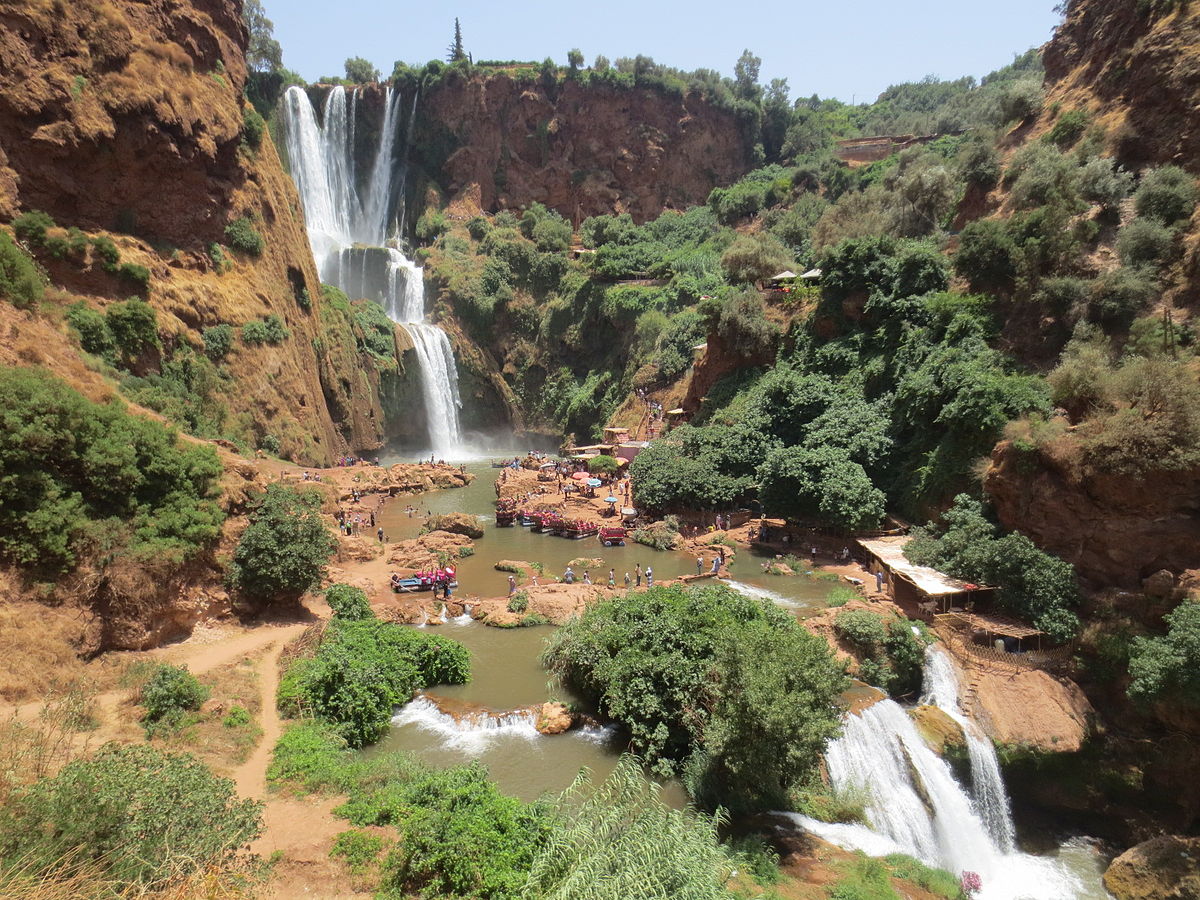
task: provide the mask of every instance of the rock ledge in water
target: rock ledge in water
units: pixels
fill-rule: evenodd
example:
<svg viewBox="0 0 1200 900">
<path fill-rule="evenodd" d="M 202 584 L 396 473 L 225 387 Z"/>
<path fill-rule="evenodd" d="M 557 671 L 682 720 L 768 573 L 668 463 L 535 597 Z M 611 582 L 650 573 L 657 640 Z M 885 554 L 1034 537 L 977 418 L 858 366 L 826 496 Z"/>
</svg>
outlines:
<svg viewBox="0 0 1200 900">
<path fill-rule="evenodd" d="M 483 530 L 475 516 L 464 513 L 449 513 L 447 514 L 431 516 L 428 520 L 426 526 L 429 531 L 441 531 L 464 535 L 471 538 L 481 538 L 484 534 Z"/>
<path fill-rule="evenodd" d="M 574 718 L 565 705 L 557 702 L 545 702 L 540 709 L 536 725 L 537 731 L 544 735 L 553 735 L 560 734 L 570 729 L 574 723 Z"/>
</svg>

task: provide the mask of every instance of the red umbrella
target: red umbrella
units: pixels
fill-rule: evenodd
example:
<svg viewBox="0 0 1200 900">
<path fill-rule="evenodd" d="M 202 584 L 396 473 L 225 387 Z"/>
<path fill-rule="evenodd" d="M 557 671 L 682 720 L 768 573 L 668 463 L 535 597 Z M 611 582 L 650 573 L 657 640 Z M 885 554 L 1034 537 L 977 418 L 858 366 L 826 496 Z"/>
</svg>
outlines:
<svg viewBox="0 0 1200 900">
<path fill-rule="evenodd" d="M 574 472 L 571 477 L 575 480 L 584 480 L 590 477 L 587 472 Z"/>
</svg>

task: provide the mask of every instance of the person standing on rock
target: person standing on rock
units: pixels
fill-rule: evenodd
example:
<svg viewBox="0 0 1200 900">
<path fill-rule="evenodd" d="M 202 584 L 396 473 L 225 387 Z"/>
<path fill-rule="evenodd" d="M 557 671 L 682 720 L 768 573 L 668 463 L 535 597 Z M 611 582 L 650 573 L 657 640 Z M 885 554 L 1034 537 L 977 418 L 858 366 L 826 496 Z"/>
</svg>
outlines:
<svg viewBox="0 0 1200 900">
<path fill-rule="evenodd" d="M 697 576 L 701 576 L 703 569 L 703 560 L 702 555 L 698 554 L 696 558 L 696 572 Z"/>
<path fill-rule="evenodd" d="M 513 596 L 516 592 L 517 588 L 517 584 L 514 575 L 510 574 L 508 577 L 509 593 L 509 597 Z"/>
<path fill-rule="evenodd" d="M 569 564 L 564 572 L 563 581 L 568 584 L 574 584 L 575 576 L 572 568 Z"/>
<path fill-rule="evenodd" d="M 615 569 L 610 568 L 608 580 L 608 585 L 610 588 L 615 587 Z"/>
<path fill-rule="evenodd" d="M 640 588 L 642 583 L 642 570 L 639 562 L 635 567 L 636 579 L 636 586 Z"/>
<path fill-rule="evenodd" d="M 648 565 L 645 571 L 647 585 L 648 589 L 653 587 L 653 569 Z"/>
</svg>

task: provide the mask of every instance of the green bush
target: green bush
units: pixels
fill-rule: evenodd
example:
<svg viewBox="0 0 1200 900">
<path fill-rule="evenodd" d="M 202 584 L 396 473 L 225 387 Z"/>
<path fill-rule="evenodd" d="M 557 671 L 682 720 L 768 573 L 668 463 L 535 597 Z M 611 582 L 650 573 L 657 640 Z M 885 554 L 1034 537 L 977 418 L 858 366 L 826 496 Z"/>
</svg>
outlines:
<svg viewBox="0 0 1200 900">
<path fill-rule="evenodd" d="M 330 851 L 330 857 L 343 859 L 353 874 L 364 874 L 376 862 L 384 847 L 384 838 L 380 835 L 352 829 L 338 835 Z"/>
<path fill-rule="evenodd" d="M 861 465 L 836 448 L 826 447 L 811 450 L 793 447 L 771 451 L 759 471 L 759 495 L 765 509 L 792 520 L 815 521 L 848 531 L 864 530 L 878 526 L 885 512 L 884 493 L 875 487 Z"/>
<path fill-rule="evenodd" d="M 108 743 L 90 759 L 72 761 L 57 773 L 18 790 L 0 812 L 0 854 L 7 860 L 19 860 L 23 869 L 37 873 L 87 860 L 117 883 L 154 893 L 210 869 L 231 865 L 262 829 L 260 801 L 238 799 L 232 780 L 218 777 L 191 755 L 166 753 L 151 746 Z"/>
<path fill-rule="evenodd" d="M 228 714 L 223 718 L 222 723 L 223 727 L 233 729 L 248 726 L 252 721 L 250 713 L 245 707 L 235 704 L 230 710 Z"/>
<path fill-rule="evenodd" d="M 290 337 L 290 332 L 286 327 L 282 319 L 276 314 L 270 314 L 263 320 L 247 322 L 242 326 L 241 333 L 243 342 L 251 345 L 268 344 L 278 344 Z"/>
<path fill-rule="evenodd" d="M 765 281 L 794 264 L 786 248 L 773 235 L 761 233 L 753 236 L 739 236 L 722 255 L 721 264 L 730 283 L 737 285 Z"/>
<path fill-rule="evenodd" d="M 968 224 L 961 232 L 958 250 L 954 258 L 955 271 L 970 282 L 972 290 L 1010 290 L 1017 274 L 1016 261 L 1017 247 L 1003 222 L 990 219 L 983 219 Z"/>
<path fill-rule="evenodd" d="M 1174 249 L 1174 234 L 1172 230 L 1152 219 L 1139 218 L 1131 222 L 1120 230 L 1117 240 L 1117 251 L 1123 264 L 1127 266 L 1149 265 L 1156 266 L 1169 259 Z"/>
<path fill-rule="evenodd" d="M 223 248 L 219 243 L 214 242 L 209 245 L 208 253 L 216 271 L 219 274 L 223 274 L 229 271 L 232 267 L 232 262 L 226 255 Z"/>
<path fill-rule="evenodd" d="M 122 367 L 130 368 L 148 351 L 160 346 L 158 337 L 156 313 L 152 307 L 140 299 L 132 298 L 126 301 L 112 305 L 106 310 L 105 319 Z"/>
<path fill-rule="evenodd" d="M 0 555 L 11 563 L 64 571 L 73 568 L 80 557 L 96 552 L 115 553 L 124 548 L 131 553 L 181 561 L 209 546 L 218 535 L 224 516 L 214 501 L 221 466 L 211 447 L 179 443 L 173 433 L 151 419 L 130 415 L 121 403 L 99 404 L 90 402 L 55 376 L 38 369 L 2 368 L 0 372 L 0 455 L 6 476 L 0 482 Z"/>
<path fill-rule="evenodd" d="M 483 240 L 491 230 L 492 226 L 490 222 L 482 215 L 477 215 L 468 221 L 466 226 L 471 238 L 477 241 Z"/>
<path fill-rule="evenodd" d="M 33 210 L 17 216 L 12 222 L 13 231 L 18 239 L 33 247 L 40 247 L 45 245 L 47 236 L 47 230 L 55 227 L 55 222 L 47 213 L 37 210 Z"/>
<path fill-rule="evenodd" d="M 528 595 L 526 591 L 518 591 L 509 598 L 507 605 L 508 612 L 521 613 L 525 612 L 528 606 Z"/>
<path fill-rule="evenodd" d="M 292 725 L 285 730 L 276 743 L 267 775 L 268 781 L 278 785 L 292 785 L 310 791 L 331 787 L 343 790 L 345 773 L 353 758 L 346 741 L 324 722 L 304 721 Z M 284 686 L 281 681 L 281 695 Z"/>
<path fill-rule="evenodd" d="M 308 710 L 323 720 L 354 749 L 377 741 L 387 731 L 394 708 L 409 701 L 417 689 L 435 684 L 463 684 L 470 679 L 470 655 L 459 643 L 437 635 L 430 635 L 372 618 L 345 621 L 335 618 L 323 638 L 314 658 L 300 661 L 281 685 L 281 694 L 297 696 Z"/>
<path fill-rule="evenodd" d="M 395 336 L 395 326 L 381 306 L 377 303 L 369 300 L 362 300 L 352 304 L 356 323 L 361 337 L 360 346 L 377 359 L 393 366 L 397 365 Z"/>
<path fill-rule="evenodd" d="M 613 457 L 601 454 L 589 460 L 587 464 L 589 473 L 600 475 L 614 475 L 619 469 L 618 461 Z"/>
<path fill-rule="evenodd" d="M 1154 219 L 1169 226 L 1190 217 L 1195 209 L 1199 194 L 1194 177 L 1176 166 L 1164 166 L 1145 173 L 1135 194 L 1135 205 L 1139 216 Z"/>
<path fill-rule="evenodd" d="M 67 308 L 67 321 L 79 337 L 81 347 L 84 351 L 115 363 L 115 344 L 105 316 L 82 301 L 78 301 Z"/>
<path fill-rule="evenodd" d="M 542 661 L 570 689 L 630 731 L 631 748 L 660 774 L 683 773 L 690 792 L 703 806 L 736 809 L 770 808 L 781 801 L 789 785 L 813 771 L 827 740 L 837 731 L 838 718 L 831 703 L 845 680 L 828 647 L 771 604 L 744 597 L 724 587 L 691 588 L 660 586 L 590 607 L 581 617 L 570 621 L 551 636 Z"/>
<path fill-rule="evenodd" d="M 914 695 L 920 693 L 923 677 L 924 648 L 911 629 L 911 623 L 906 619 L 888 617 L 863 609 L 844 609 L 836 615 L 834 622 L 835 632 L 853 646 L 860 658 L 860 676 L 865 681 L 883 689 L 893 696 Z"/>
<path fill-rule="evenodd" d="M 1114 210 L 1132 191 L 1133 175 L 1122 168 L 1115 167 L 1112 159 L 1105 157 L 1095 157 L 1081 167 L 1079 174 L 1079 189 L 1081 197 L 1088 202 L 1098 204 L 1105 210 Z"/>
<path fill-rule="evenodd" d="M 533 228 L 530 237 L 541 252 L 560 252 L 569 249 L 572 236 L 571 227 L 566 221 L 559 218 L 547 217 L 538 222 Z"/>
<path fill-rule="evenodd" d="M 146 711 L 142 721 L 148 735 L 175 728 L 187 710 L 197 710 L 210 696 L 210 689 L 201 683 L 183 667 L 161 664 L 142 688 L 140 694 L 140 702 Z"/>
<path fill-rule="evenodd" d="M 243 123 L 242 132 L 242 142 L 250 151 L 257 151 L 261 146 L 266 129 L 266 122 L 253 106 L 248 105 L 243 109 L 242 118 Z"/>
<path fill-rule="evenodd" d="M 1129 696 L 1138 702 L 1147 703 L 1163 700 L 1182 703 L 1193 708 L 1200 707 L 1200 603 L 1189 598 L 1164 617 L 1168 630 L 1163 637 L 1135 637 L 1129 664 L 1130 683 L 1128 689 Z"/>
<path fill-rule="evenodd" d="M 219 362 L 225 359 L 232 347 L 233 341 L 233 328 L 228 324 L 223 323 L 205 328 L 202 332 L 202 337 L 205 355 L 214 362 Z"/>
<path fill-rule="evenodd" d="M 386 793 L 386 801 L 366 814 L 350 801 L 349 818 L 357 825 L 394 823 L 400 840 L 384 861 L 381 888 L 401 896 L 418 892 L 435 897 L 504 898 L 520 896 L 535 855 L 550 835 L 551 821 L 542 805 L 530 805 L 502 794 L 479 763 L 423 775 Z"/>
<path fill-rule="evenodd" d="M 256 257 L 261 256 L 265 246 L 263 238 L 255 229 L 252 221 L 249 217 L 243 216 L 232 221 L 225 227 L 224 232 L 228 245 L 232 248 Z"/>
<path fill-rule="evenodd" d="M 426 209 L 418 219 L 414 229 L 415 236 L 424 243 L 430 243 L 449 229 L 449 224 L 444 212 L 431 207 Z"/>
<path fill-rule="evenodd" d="M 44 290 L 43 281 L 35 263 L 21 248 L 16 245 L 6 232 L 0 231 L 0 296 L 6 299 L 18 308 L 30 308 L 42 298 Z"/>
<path fill-rule="evenodd" d="M 301 492 L 273 483 L 268 486 L 250 517 L 250 524 L 243 533 L 235 549 L 230 574 L 231 583 L 249 597 L 261 602 L 294 601 L 320 582 L 325 570 L 325 563 L 335 547 L 335 541 L 326 528 L 320 509 L 321 496 L 312 491 Z"/>
<path fill-rule="evenodd" d="M 103 270 L 110 273 L 117 272 L 120 259 L 120 252 L 113 241 L 107 235 L 101 235 L 92 239 L 91 243 L 96 256 L 100 261 Z"/>
<path fill-rule="evenodd" d="M 1127 327 L 1142 309 L 1148 306 L 1159 295 L 1159 286 L 1152 270 L 1144 266 L 1134 267 L 1124 266 L 1104 274 L 1093 283 L 1090 316 L 1093 320 L 1113 327 Z"/>
<path fill-rule="evenodd" d="M 1061 149 L 1066 149 L 1074 145 L 1084 133 L 1090 121 L 1090 115 L 1086 109 L 1074 109 L 1062 114 L 1057 120 L 1052 129 L 1045 135 L 1048 141 Z"/>
<path fill-rule="evenodd" d="M 336 618 L 340 621 L 347 621 L 369 619 L 375 616 L 365 592 L 360 589 L 344 583 L 336 583 L 327 588 L 325 594 L 326 600 Z"/>
<path fill-rule="evenodd" d="M 150 272 L 147 267 L 131 263 L 124 263 L 119 266 L 117 274 L 123 279 L 133 284 L 143 291 L 149 287 Z"/>
</svg>

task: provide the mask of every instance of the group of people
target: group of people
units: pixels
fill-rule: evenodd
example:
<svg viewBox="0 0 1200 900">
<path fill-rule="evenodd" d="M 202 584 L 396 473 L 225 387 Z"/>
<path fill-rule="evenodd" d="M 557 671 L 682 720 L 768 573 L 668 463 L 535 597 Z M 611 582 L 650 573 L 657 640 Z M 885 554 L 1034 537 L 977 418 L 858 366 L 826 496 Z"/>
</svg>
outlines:
<svg viewBox="0 0 1200 900">
<path fill-rule="evenodd" d="M 351 467 L 359 465 L 369 465 L 380 466 L 380 461 L 377 457 L 374 460 L 350 455 L 346 455 L 338 457 L 335 463 L 336 467 Z"/>
</svg>

